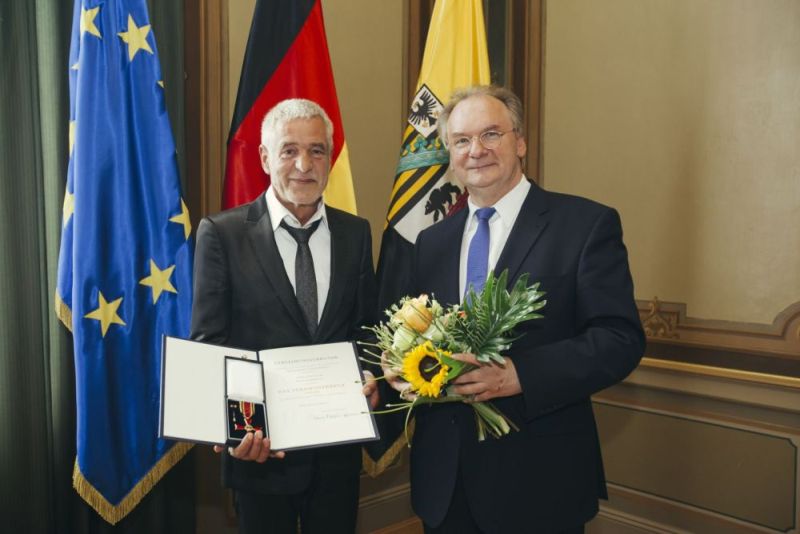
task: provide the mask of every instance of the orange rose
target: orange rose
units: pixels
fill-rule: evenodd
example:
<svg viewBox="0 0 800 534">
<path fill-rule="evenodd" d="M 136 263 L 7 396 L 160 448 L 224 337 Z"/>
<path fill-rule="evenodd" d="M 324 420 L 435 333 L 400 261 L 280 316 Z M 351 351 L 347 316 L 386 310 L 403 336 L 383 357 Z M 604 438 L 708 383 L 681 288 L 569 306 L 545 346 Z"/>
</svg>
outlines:
<svg viewBox="0 0 800 534">
<path fill-rule="evenodd" d="M 416 332 L 421 334 L 427 330 L 433 318 L 432 312 L 427 308 L 428 300 L 428 295 L 421 295 L 420 297 L 412 299 L 407 299 L 400 310 L 395 313 L 394 319 Z"/>
</svg>

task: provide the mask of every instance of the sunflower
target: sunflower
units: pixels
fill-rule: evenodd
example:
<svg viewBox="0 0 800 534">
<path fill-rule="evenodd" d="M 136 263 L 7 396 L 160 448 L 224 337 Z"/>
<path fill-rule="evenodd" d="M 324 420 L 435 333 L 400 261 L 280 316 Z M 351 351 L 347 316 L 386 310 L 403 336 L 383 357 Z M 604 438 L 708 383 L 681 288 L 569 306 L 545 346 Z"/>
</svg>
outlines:
<svg viewBox="0 0 800 534">
<path fill-rule="evenodd" d="M 433 347 L 432 342 L 428 341 L 405 353 L 403 360 L 403 378 L 410 383 L 412 389 L 422 396 L 433 397 L 438 397 L 445 382 L 449 367 L 442 362 L 439 351 Z M 449 356 L 450 352 L 442 351 L 440 353 Z"/>
</svg>

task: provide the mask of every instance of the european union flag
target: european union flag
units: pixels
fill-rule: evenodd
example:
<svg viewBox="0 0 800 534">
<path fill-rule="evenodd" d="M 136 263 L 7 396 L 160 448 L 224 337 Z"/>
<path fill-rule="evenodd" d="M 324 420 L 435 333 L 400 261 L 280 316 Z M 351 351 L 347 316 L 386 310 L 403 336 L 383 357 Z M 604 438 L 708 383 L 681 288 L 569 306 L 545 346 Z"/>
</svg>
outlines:
<svg viewBox="0 0 800 534">
<path fill-rule="evenodd" d="M 189 448 L 158 439 L 161 335 L 189 336 L 192 292 L 193 243 L 189 214 L 181 195 L 175 147 L 165 106 L 164 87 L 145 0 L 81 0 L 75 2 L 69 67 L 70 91 L 70 149 L 56 300 L 57 314 L 73 333 L 76 376 L 77 416 L 77 454 L 73 484 L 82 497 L 112 524 L 123 518 L 164 474 Z"/>
</svg>

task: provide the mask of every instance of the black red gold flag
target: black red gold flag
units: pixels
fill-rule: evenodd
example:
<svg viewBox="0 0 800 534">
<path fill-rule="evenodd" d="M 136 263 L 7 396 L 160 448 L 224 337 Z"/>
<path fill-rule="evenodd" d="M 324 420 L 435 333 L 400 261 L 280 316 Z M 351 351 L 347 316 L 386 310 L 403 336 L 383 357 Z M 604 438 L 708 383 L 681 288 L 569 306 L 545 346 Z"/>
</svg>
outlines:
<svg viewBox="0 0 800 534">
<path fill-rule="evenodd" d="M 256 5 L 248 39 L 228 143 L 222 208 L 230 208 L 252 200 L 265 191 L 270 182 L 260 165 L 259 152 L 261 123 L 266 112 L 279 102 L 291 98 L 304 98 L 316 102 L 326 111 L 334 125 L 332 164 L 328 185 L 325 192 L 325 202 L 333 206 L 354 213 L 356 209 L 347 146 L 345 140 L 324 27 L 322 8 L 319 0 L 259 0 Z"/>
</svg>

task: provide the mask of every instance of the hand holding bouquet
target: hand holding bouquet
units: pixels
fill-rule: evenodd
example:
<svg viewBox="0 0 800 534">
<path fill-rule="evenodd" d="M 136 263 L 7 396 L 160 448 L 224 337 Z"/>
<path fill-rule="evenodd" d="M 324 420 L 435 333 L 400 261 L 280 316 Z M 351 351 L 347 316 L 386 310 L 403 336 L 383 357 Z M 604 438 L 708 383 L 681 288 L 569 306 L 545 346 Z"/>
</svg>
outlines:
<svg viewBox="0 0 800 534">
<path fill-rule="evenodd" d="M 416 405 L 449 402 L 468 402 L 475 412 L 479 440 L 484 440 L 487 434 L 497 438 L 509 433 L 516 426 L 489 402 L 472 402 L 470 398 L 457 394 L 450 383 L 477 366 L 452 357 L 453 353 L 472 353 L 481 364 L 493 362 L 502 366 L 507 363 L 500 353 L 507 350 L 515 339 L 512 329 L 521 322 L 542 317 L 537 311 L 547 303 L 540 299 L 545 293 L 538 290 L 539 284 L 527 285 L 527 274 L 520 276 L 511 291 L 506 290 L 508 272 L 504 271 L 497 279 L 490 273 L 483 290 L 476 294 L 471 287 L 463 305 L 454 305 L 446 309 L 425 294 L 415 298 L 406 297 L 386 311 L 390 320 L 369 329 L 375 333 L 380 354 L 369 352 L 383 365 L 385 378 L 402 377 L 405 381 L 401 395 L 407 402 L 388 406 L 386 412 L 407 410 L 406 423 Z"/>
</svg>

